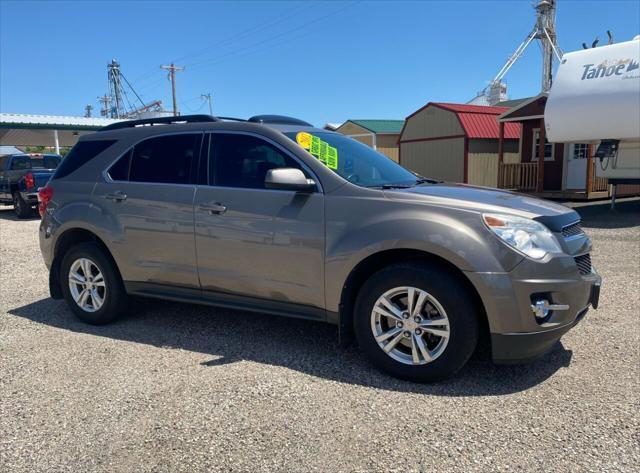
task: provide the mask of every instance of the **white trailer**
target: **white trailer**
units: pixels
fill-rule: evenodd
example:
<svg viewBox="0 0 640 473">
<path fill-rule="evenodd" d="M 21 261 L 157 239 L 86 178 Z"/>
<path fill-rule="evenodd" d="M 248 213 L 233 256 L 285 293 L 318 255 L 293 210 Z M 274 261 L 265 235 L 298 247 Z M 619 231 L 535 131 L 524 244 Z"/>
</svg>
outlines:
<svg viewBox="0 0 640 473">
<path fill-rule="evenodd" d="M 598 146 L 594 157 L 599 160 L 596 170 L 597 176 L 608 178 L 610 183 L 614 185 L 614 199 L 616 184 L 640 184 L 640 36 L 636 36 L 633 40 L 564 54 L 548 98 L 544 114 L 547 139 L 552 142 L 575 143 L 591 143 Z"/>
</svg>

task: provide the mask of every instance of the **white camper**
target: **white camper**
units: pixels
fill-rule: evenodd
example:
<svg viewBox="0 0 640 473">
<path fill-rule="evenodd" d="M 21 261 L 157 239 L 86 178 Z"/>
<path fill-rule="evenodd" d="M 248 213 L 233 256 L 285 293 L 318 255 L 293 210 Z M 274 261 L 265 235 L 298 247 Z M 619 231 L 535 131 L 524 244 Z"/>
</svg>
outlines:
<svg viewBox="0 0 640 473">
<path fill-rule="evenodd" d="M 636 36 L 633 40 L 596 48 L 567 53 L 563 57 L 547 101 L 544 117 L 548 141 L 569 143 L 586 142 L 598 145 L 595 155 L 599 162 L 595 169 L 598 176 L 608 178 L 611 185 L 640 183 L 640 36 Z"/>
</svg>

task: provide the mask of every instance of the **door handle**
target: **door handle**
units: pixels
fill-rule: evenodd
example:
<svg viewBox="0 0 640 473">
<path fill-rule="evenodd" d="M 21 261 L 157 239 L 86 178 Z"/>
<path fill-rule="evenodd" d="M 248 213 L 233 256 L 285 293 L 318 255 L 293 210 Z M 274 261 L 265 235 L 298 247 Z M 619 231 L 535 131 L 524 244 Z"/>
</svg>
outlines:
<svg viewBox="0 0 640 473">
<path fill-rule="evenodd" d="M 202 210 L 207 211 L 212 214 L 223 214 L 227 210 L 226 206 L 223 205 L 219 203 L 213 203 L 211 204 L 202 204 L 198 207 Z"/>
<path fill-rule="evenodd" d="M 108 200 L 112 200 L 116 202 L 124 201 L 127 197 L 128 196 L 124 193 L 120 191 L 115 191 L 117 192 L 107 194 L 103 197 Z"/>
</svg>

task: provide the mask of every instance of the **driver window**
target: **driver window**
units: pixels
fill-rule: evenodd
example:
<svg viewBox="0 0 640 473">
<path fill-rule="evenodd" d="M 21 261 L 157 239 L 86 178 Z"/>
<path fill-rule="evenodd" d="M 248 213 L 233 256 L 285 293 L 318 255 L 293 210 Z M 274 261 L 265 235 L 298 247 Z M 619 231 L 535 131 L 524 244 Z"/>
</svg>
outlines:
<svg viewBox="0 0 640 473">
<path fill-rule="evenodd" d="M 259 138 L 250 135 L 213 133 L 211 137 L 209 164 L 209 182 L 216 186 L 242 188 L 265 189 L 264 182 L 267 173 L 270 169 L 281 168 L 295 168 L 303 170 L 295 160 L 281 152 L 271 144 Z"/>
</svg>

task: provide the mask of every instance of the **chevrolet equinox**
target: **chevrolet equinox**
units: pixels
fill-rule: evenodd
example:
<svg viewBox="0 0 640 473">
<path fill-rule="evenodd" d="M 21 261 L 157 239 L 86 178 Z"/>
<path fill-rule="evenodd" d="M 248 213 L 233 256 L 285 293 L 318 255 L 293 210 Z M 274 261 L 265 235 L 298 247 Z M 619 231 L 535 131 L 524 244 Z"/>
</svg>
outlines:
<svg viewBox="0 0 640 473">
<path fill-rule="evenodd" d="M 519 362 L 543 355 L 586 314 L 589 307 L 597 307 L 601 279 L 590 264 L 591 241 L 581 229 L 578 213 L 564 206 L 511 192 L 436 181 L 414 174 L 378 152 L 351 138 L 288 117 L 265 115 L 242 120 L 202 115 L 118 122 L 80 139 L 39 194 L 41 252 L 49 271 L 50 296 L 65 299 L 74 315 L 91 324 L 106 324 L 126 311 L 129 294 L 324 321 L 338 325 L 340 340 L 356 338 L 360 347 L 376 366 L 397 377 L 421 382 L 441 379 L 459 370 L 473 354 L 481 335 L 487 334 L 494 362 Z"/>
</svg>

